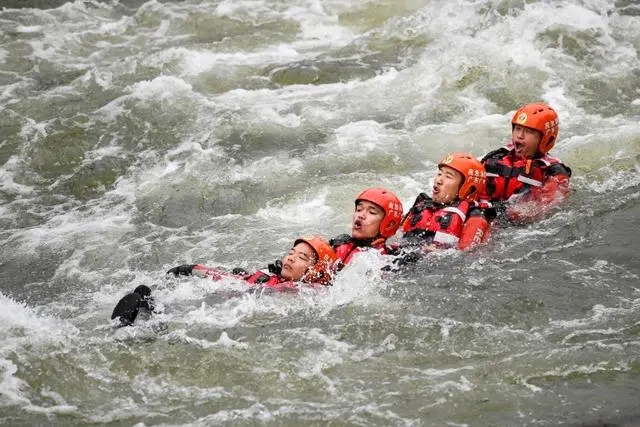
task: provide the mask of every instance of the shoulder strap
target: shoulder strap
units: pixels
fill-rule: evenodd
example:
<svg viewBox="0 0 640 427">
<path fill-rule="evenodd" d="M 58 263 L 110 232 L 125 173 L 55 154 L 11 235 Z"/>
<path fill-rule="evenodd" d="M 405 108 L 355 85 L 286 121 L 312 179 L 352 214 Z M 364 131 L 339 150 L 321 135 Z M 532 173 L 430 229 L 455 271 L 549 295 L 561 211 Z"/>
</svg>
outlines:
<svg viewBox="0 0 640 427">
<path fill-rule="evenodd" d="M 468 201 L 464 200 L 460 200 L 460 201 L 442 208 L 442 211 L 449 212 L 457 215 L 461 218 L 463 222 L 465 221 L 469 210 L 471 205 Z"/>
<path fill-rule="evenodd" d="M 408 216 L 411 214 L 413 215 L 413 222 L 412 226 L 416 226 L 415 225 L 419 219 L 418 214 L 422 211 L 433 206 L 434 204 L 433 200 L 426 193 L 422 192 L 416 198 L 413 205 L 405 215 L 401 218 L 400 224 L 404 224 Z"/>
</svg>

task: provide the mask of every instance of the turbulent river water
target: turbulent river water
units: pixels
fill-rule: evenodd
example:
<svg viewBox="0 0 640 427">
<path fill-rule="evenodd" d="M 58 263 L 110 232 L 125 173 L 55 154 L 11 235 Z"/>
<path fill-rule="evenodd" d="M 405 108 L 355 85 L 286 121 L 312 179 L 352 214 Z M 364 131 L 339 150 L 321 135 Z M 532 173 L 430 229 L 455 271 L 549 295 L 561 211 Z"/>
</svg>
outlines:
<svg viewBox="0 0 640 427">
<path fill-rule="evenodd" d="M 208 425 L 463 426 L 640 425 L 640 28 L 640 6 L 633 0 L 227 0 L 223 1 L 63 0 L 4 0 L 0 2 L 0 423 L 6 425 Z M 398 193 L 407 209 L 420 191 L 429 191 L 437 162 L 446 152 L 467 151 L 479 156 L 503 144 L 510 135 L 510 116 L 521 103 L 542 100 L 560 113 L 560 138 L 552 151 L 573 169 L 571 200 L 539 224 L 495 230 L 489 244 L 472 253 L 443 252 L 401 274 L 380 274 L 381 259 L 363 256 L 339 274 L 334 286 L 324 291 L 303 290 L 300 295 L 246 294 L 243 283 L 192 278 L 166 279 L 164 271 L 183 262 L 256 269 L 282 256 L 296 237 L 313 232 L 330 237 L 349 231 L 354 195 L 368 186 L 384 186 Z M 152 287 L 160 312 L 130 328 L 115 328 L 109 317 L 116 301 L 142 283 Z"/>
</svg>

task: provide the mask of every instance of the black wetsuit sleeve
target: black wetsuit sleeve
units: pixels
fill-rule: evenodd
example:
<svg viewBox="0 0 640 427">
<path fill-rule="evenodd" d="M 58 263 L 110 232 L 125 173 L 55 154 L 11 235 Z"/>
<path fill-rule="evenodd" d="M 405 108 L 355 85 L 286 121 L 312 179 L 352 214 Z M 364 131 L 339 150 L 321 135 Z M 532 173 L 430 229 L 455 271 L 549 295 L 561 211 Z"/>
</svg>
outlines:
<svg viewBox="0 0 640 427">
<path fill-rule="evenodd" d="M 330 240 L 328 242 L 331 247 L 335 249 L 337 247 L 343 244 L 347 243 L 351 240 L 351 236 L 348 234 L 342 234 Z"/>
<path fill-rule="evenodd" d="M 172 268 L 166 272 L 167 275 L 172 274 L 177 277 L 181 275 L 188 276 L 192 275 L 193 268 L 198 264 L 189 265 L 185 264 Z"/>
<path fill-rule="evenodd" d="M 546 169 L 546 173 L 548 176 L 563 175 L 568 176 L 566 177 L 571 177 L 572 171 L 571 173 L 571 169 L 563 164 L 553 164 Z"/>
<path fill-rule="evenodd" d="M 484 208 L 476 207 L 471 208 L 467 215 L 468 217 L 481 216 L 485 218 L 486 220 L 490 222 L 497 217 L 500 209 L 505 209 L 504 204 L 493 204 L 497 206 L 488 207 Z"/>
<path fill-rule="evenodd" d="M 150 288 L 144 285 L 140 285 L 132 292 L 126 295 L 118 302 L 111 315 L 111 319 L 119 318 L 120 322 L 120 326 L 129 326 L 133 324 L 141 308 L 151 311 L 154 311 L 154 303 Z"/>
<path fill-rule="evenodd" d="M 496 158 L 500 158 L 509 153 L 509 152 L 506 148 L 502 147 L 495 150 L 491 151 L 483 156 L 481 160 L 480 160 L 483 164 L 488 160 L 495 157 Z"/>
</svg>

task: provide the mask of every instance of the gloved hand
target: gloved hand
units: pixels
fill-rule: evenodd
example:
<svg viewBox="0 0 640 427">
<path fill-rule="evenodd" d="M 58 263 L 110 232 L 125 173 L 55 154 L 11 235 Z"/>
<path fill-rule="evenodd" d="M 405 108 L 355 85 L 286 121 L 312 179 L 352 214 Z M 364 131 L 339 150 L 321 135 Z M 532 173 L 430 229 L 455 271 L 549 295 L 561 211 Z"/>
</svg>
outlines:
<svg viewBox="0 0 640 427">
<path fill-rule="evenodd" d="M 232 269 L 231 273 L 235 275 L 247 275 L 250 273 L 244 269 L 240 267 L 237 267 Z"/>
<path fill-rule="evenodd" d="M 423 257 L 419 251 L 411 251 L 400 256 L 391 261 L 395 264 L 399 266 L 403 266 L 416 263 Z"/>
<path fill-rule="evenodd" d="M 414 264 L 419 261 L 422 257 L 421 253 L 417 250 L 411 250 L 409 253 L 406 250 L 397 255 L 396 255 L 391 264 L 385 265 L 382 269 L 382 271 L 386 271 L 397 272 L 402 271 L 402 267 L 409 265 Z"/>
<path fill-rule="evenodd" d="M 192 275 L 193 268 L 198 264 L 189 265 L 185 264 L 172 268 L 166 272 L 167 275 L 172 274 L 176 277 L 180 275 L 188 276 Z"/>
<path fill-rule="evenodd" d="M 281 274 L 282 267 L 282 263 L 279 259 L 272 264 L 268 264 L 268 270 L 270 273 L 277 274 L 277 275 Z"/>
<path fill-rule="evenodd" d="M 509 219 L 507 215 L 507 210 L 509 206 L 509 202 L 496 202 L 491 204 L 494 206 L 491 208 L 485 209 L 485 217 L 495 226 L 500 227 L 504 227 L 510 225 Z"/>
<path fill-rule="evenodd" d="M 120 326 L 132 326 L 140 310 L 142 308 L 152 312 L 154 309 L 153 297 L 151 295 L 151 289 L 145 285 L 140 285 L 132 292 L 126 295 L 118 302 L 111 315 L 111 319 L 119 318 L 120 322 Z"/>
<path fill-rule="evenodd" d="M 151 295 L 151 289 L 145 285 L 141 285 L 135 288 L 134 293 L 140 295 L 140 298 L 138 304 L 139 307 L 150 311 L 154 311 L 155 309 L 154 299 Z"/>
</svg>

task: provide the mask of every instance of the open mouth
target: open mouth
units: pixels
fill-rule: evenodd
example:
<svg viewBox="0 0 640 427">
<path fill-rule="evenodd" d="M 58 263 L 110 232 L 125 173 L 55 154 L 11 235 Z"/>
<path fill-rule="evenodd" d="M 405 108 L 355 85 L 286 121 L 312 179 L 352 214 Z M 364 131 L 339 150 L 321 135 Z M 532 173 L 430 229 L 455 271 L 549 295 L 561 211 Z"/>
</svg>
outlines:
<svg viewBox="0 0 640 427">
<path fill-rule="evenodd" d="M 524 146 L 525 145 L 521 142 L 515 141 L 513 142 L 514 146 L 514 150 L 517 152 L 521 152 L 523 150 Z"/>
<path fill-rule="evenodd" d="M 356 229 L 360 229 L 362 226 L 363 225 L 361 220 L 355 220 L 353 223 L 353 228 Z"/>
</svg>

